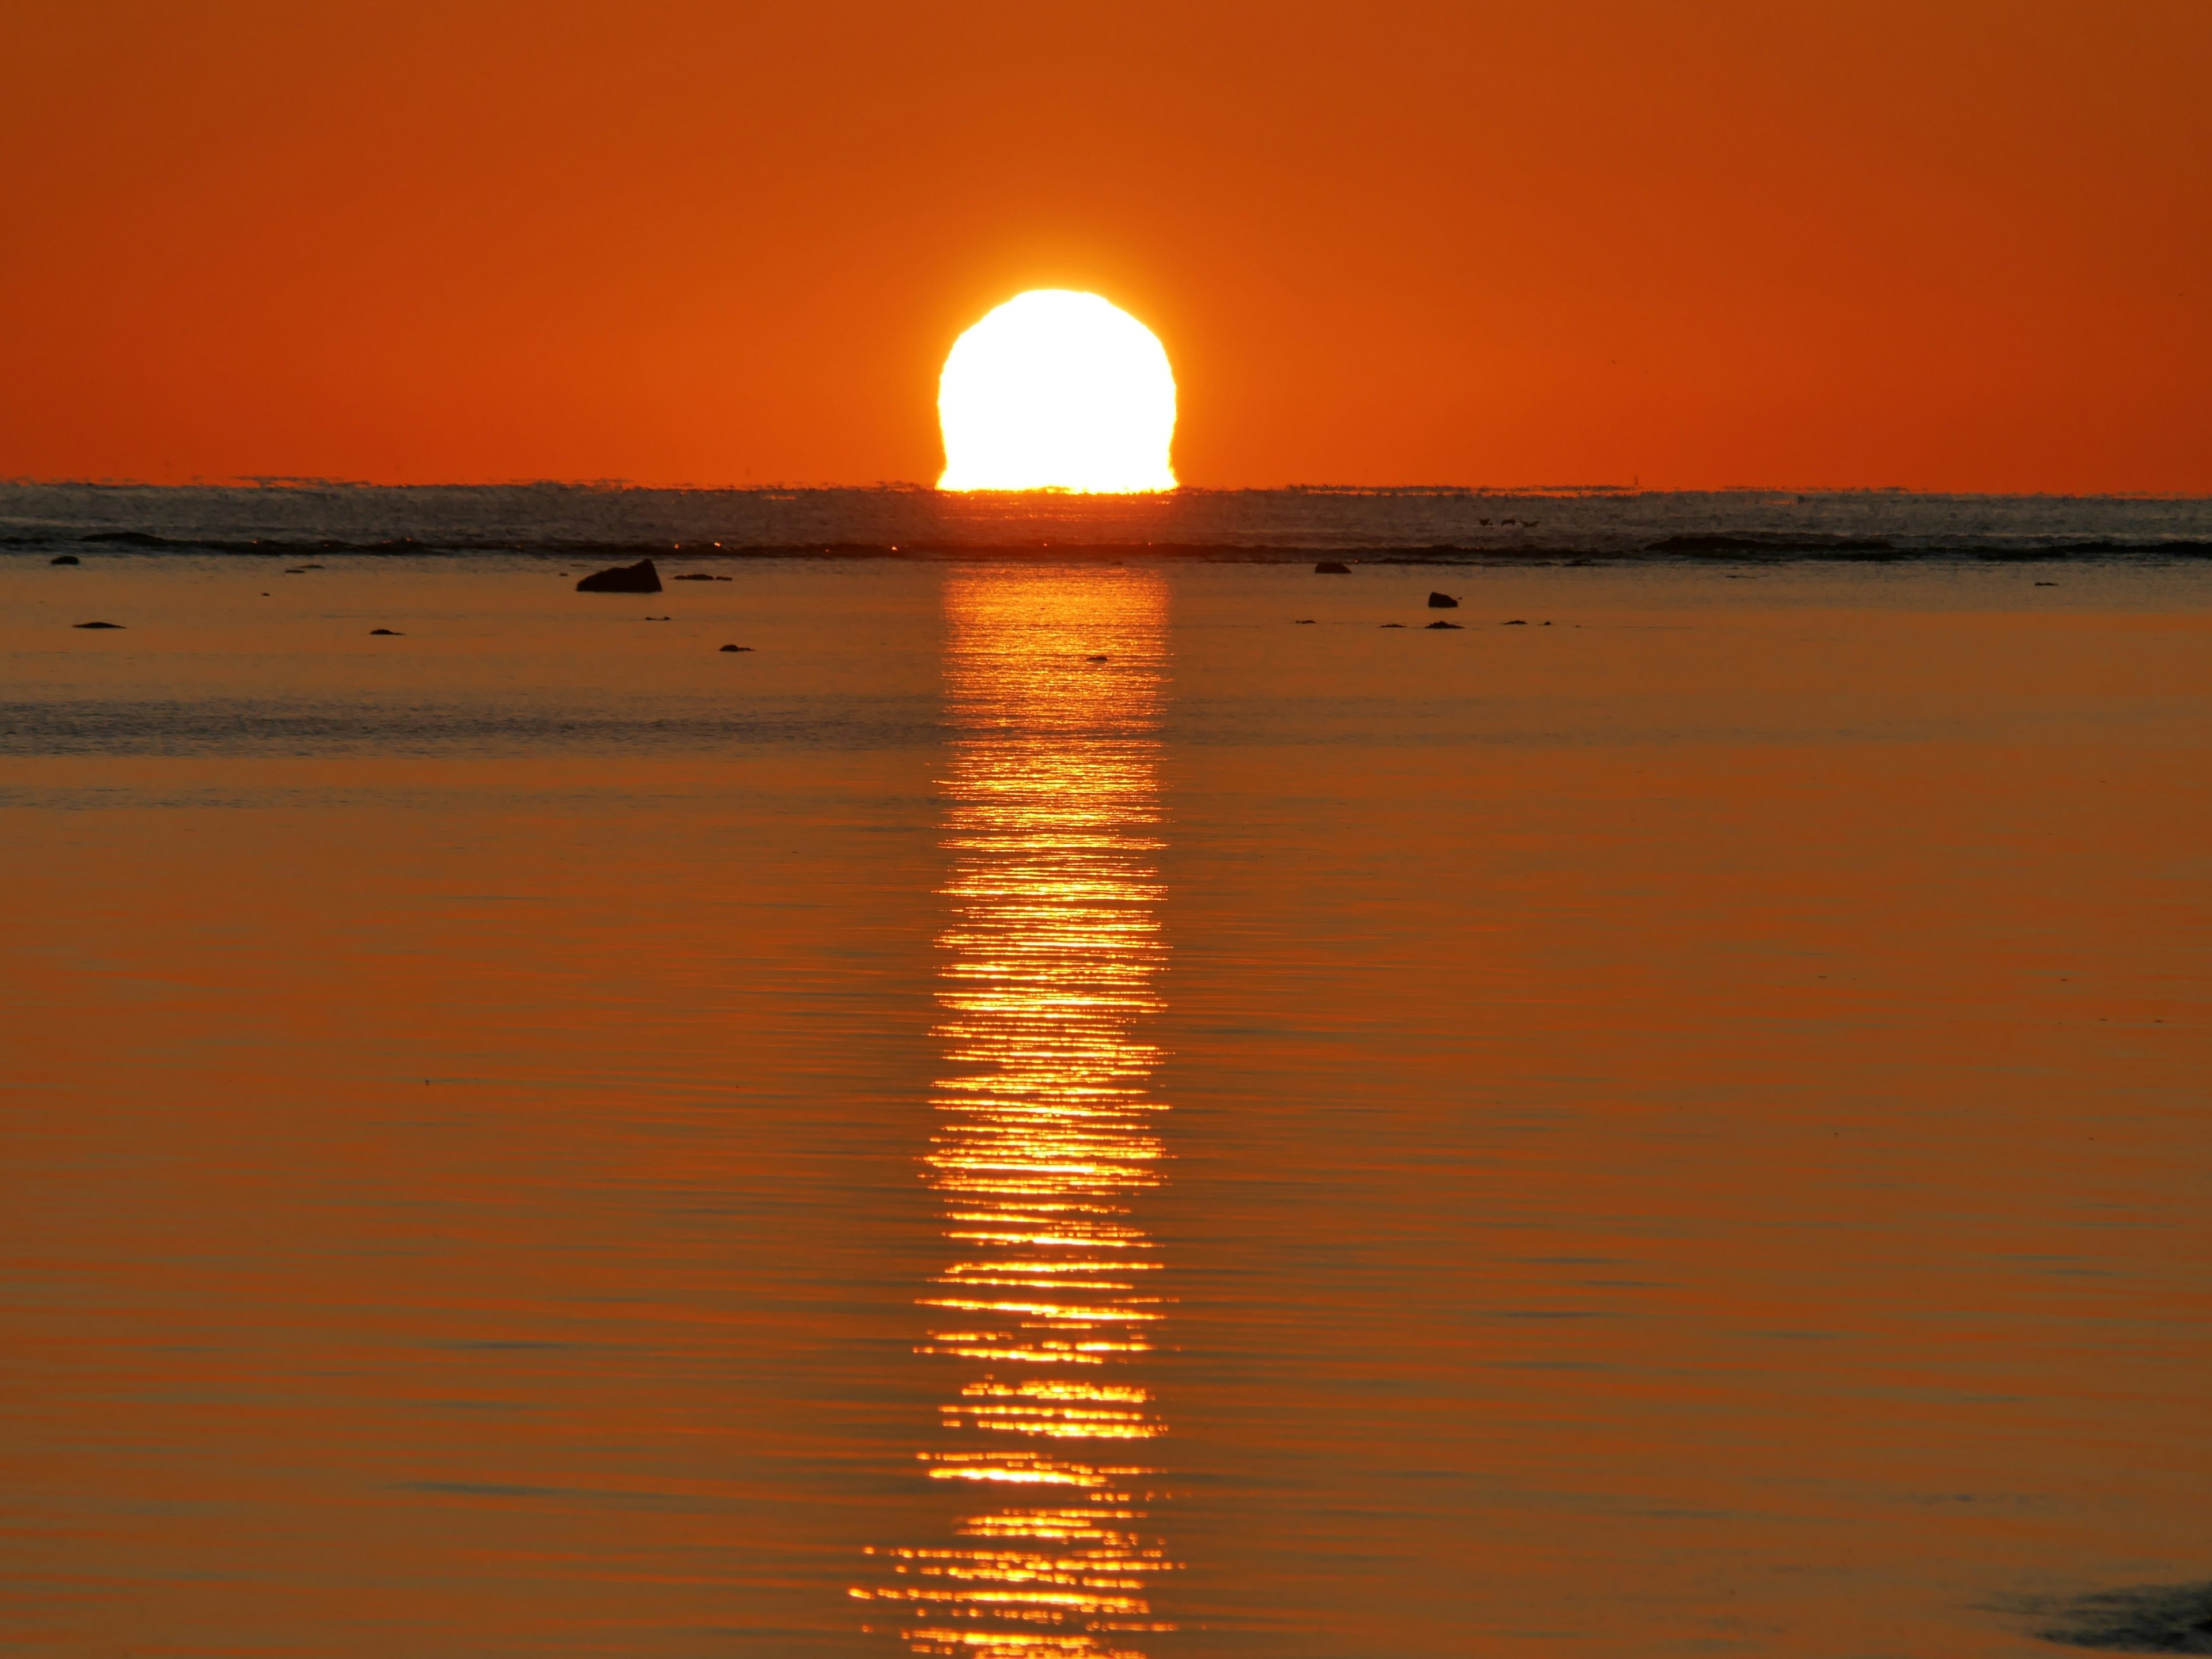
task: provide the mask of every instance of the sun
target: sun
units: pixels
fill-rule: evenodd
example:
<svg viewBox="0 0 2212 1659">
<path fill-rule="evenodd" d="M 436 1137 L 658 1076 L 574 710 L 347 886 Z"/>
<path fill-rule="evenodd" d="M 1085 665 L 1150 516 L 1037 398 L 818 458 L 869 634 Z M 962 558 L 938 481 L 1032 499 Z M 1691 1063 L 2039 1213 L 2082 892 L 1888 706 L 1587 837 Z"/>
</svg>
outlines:
<svg viewBox="0 0 2212 1659">
<path fill-rule="evenodd" d="M 1098 295 L 1066 290 L 1030 290 L 996 307 L 957 338 L 942 371 L 939 404 L 946 465 L 938 487 L 944 490 L 1058 489 L 1094 493 L 1132 493 L 1176 489 L 1169 453 L 1176 420 L 1176 389 L 1166 353 L 1145 325 Z"/>
</svg>

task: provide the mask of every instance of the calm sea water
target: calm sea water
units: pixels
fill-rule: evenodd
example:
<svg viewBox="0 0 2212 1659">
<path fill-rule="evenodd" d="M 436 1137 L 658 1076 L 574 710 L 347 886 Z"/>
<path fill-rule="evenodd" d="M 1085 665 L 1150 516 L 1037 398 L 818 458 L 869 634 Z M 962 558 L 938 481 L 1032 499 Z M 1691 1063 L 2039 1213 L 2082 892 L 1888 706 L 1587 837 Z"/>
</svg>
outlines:
<svg viewBox="0 0 2212 1659">
<path fill-rule="evenodd" d="M 556 485 L 384 488 L 289 483 L 256 488 L 0 484 L 0 549 L 65 551 L 87 537 L 113 550 L 164 546 L 269 552 L 338 547 L 396 551 L 635 550 L 922 552 L 1022 547 L 1285 556 L 1325 551 L 1541 560 L 1575 558 L 2086 556 L 2130 552 L 2212 556 L 2212 498 L 1952 496 L 1899 492 L 1364 489 L 1182 490 L 1161 495 L 947 495 L 921 488 L 686 490 Z"/>
<path fill-rule="evenodd" d="M 2063 559 L 1784 560 L 1763 548 L 1572 565 L 1581 530 L 1530 566 L 1064 558 L 1046 552 L 921 561 L 663 555 L 663 594 L 578 595 L 579 550 L 701 538 L 764 499 L 643 501 L 592 493 L 495 549 L 538 492 L 477 492 L 434 524 L 427 492 L 163 495 L 10 489 L 0 588 L 0 826 L 11 857 L 0 949 L 0 1651 L 43 1654 L 1326 1656 L 1592 1653 L 2031 1656 L 2077 1595 L 2212 1577 L 2212 564 L 2172 551 Z M 2201 504 L 1952 504 L 1870 495 L 1806 506 L 1823 536 L 1887 536 L 1972 510 L 2019 544 L 2201 535 Z M 1791 498 L 1544 501 L 1620 538 L 1784 532 Z M 1496 497 L 1327 500 L 1268 546 L 1343 547 L 1358 514 L 1504 517 Z M 471 557 L 324 549 L 279 560 L 81 538 L 106 527 L 176 541 L 450 542 Z M 897 491 L 793 506 L 922 515 L 953 510 Z M 1192 514 L 1297 507 L 1202 497 Z"/>
</svg>

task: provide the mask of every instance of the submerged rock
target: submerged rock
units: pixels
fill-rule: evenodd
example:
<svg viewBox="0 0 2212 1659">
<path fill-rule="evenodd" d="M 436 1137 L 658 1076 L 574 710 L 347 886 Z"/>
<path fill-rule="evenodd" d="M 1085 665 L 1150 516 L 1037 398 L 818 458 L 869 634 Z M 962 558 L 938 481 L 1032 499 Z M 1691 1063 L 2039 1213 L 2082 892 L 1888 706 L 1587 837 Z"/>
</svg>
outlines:
<svg viewBox="0 0 2212 1659">
<path fill-rule="evenodd" d="M 64 554 L 50 559 L 50 564 L 57 566 L 77 566 L 81 564 L 81 560 L 76 555 Z"/>
<path fill-rule="evenodd" d="M 1091 663 L 1106 663 L 1111 659 L 1106 654 L 1100 653 L 1086 655 L 1085 660 Z"/>
<path fill-rule="evenodd" d="M 1379 625 L 1383 629 L 1402 629 L 1407 625 L 1401 623 L 1392 622 Z"/>
<path fill-rule="evenodd" d="M 687 581 L 710 582 L 718 579 L 711 574 L 704 573 L 683 573 L 674 576 L 670 580 Z"/>
<path fill-rule="evenodd" d="M 648 557 L 628 566 L 610 568 L 587 574 L 576 582 L 576 591 L 592 592 L 658 592 L 664 590 L 654 562 Z"/>
<path fill-rule="evenodd" d="M 2037 1632 L 2046 1642 L 2078 1648 L 2133 1653 L 2212 1654 L 2212 1583 L 2168 1586 L 2142 1586 L 2082 1596 L 2064 1606 L 2058 1623 Z"/>
<path fill-rule="evenodd" d="M 73 625 L 76 629 L 103 630 L 112 629 L 119 629 L 125 626 L 104 621 L 92 621 Z"/>
<path fill-rule="evenodd" d="M 1427 597 L 1426 605 L 1430 609 L 1443 609 L 1458 608 L 1460 601 L 1455 597 L 1440 592 L 1431 591 Z"/>
<path fill-rule="evenodd" d="M 1510 619 L 1501 623 L 1502 626 L 1527 626 L 1526 619 Z"/>
<path fill-rule="evenodd" d="M 1315 574 L 1351 574 L 1349 564 L 1339 561 L 1327 560 L 1316 562 L 1314 568 Z"/>
<path fill-rule="evenodd" d="M 370 630 L 371 636 L 404 636 L 397 630 L 393 630 L 387 628 L 380 628 Z"/>
<path fill-rule="evenodd" d="M 1307 618 L 1293 619 L 1295 625 L 1316 625 L 1316 619 Z"/>
<path fill-rule="evenodd" d="M 1462 625 L 1439 619 L 1426 625 L 1428 630 L 1444 629 L 1458 630 L 1464 629 Z"/>
<path fill-rule="evenodd" d="M 720 653 L 744 653 L 751 651 L 753 647 L 746 647 L 735 644 L 726 644 L 719 647 Z"/>
</svg>

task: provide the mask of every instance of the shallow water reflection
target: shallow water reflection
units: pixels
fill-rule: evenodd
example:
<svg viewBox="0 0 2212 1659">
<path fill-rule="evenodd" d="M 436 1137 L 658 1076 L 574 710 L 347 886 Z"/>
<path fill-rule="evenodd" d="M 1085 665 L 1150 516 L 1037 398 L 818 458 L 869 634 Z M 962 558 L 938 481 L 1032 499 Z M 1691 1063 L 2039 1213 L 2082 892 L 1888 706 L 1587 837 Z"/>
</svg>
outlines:
<svg viewBox="0 0 2212 1659">
<path fill-rule="evenodd" d="M 946 690 L 951 747 L 944 846 L 951 856 L 938 1029 L 947 1070 L 932 1097 L 938 1118 L 925 1169 L 940 1198 L 951 1259 L 921 1301 L 931 1317 L 920 1353 L 946 1374 L 941 1437 L 919 1453 L 922 1474 L 959 1498 L 942 1540 L 878 1552 L 889 1570 L 854 1596 L 897 1606 L 899 1635 L 919 1655 L 1138 1656 L 1138 1635 L 1168 1629 L 1152 1605 L 1155 1582 L 1175 1565 L 1151 1528 L 1163 1423 L 1146 1366 L 1165 1308 L 1159 1253 L 1142 1226 L 1137 1202 L 1159 1180 L 1161 1103 L 1147 1093 L 1157 1051 L 1139 1033 L 1161 1007 L 1157 732 L 1164 679 L 1166 586 L 1155 573 L 975 571 L 948 582 Z"/>
</svg>

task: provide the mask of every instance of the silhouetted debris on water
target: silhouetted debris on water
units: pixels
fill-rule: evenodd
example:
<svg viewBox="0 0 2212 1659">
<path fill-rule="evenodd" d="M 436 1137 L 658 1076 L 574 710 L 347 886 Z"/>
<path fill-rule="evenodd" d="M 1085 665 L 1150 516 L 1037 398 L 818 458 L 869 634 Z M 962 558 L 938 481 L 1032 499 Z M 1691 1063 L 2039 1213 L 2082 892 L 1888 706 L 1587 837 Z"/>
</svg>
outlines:
<svg viewBox="0 0 2212 1659">
<path fill-rule="evenodd" d="M 1527 626 L 1526 619 L 1510 619 L 1504 622 L 1499 625 L 1505 626 Z"/>
<path fill-rule="evenodd" d="M 1105 663 L 1110 659 L 1108 654 L 1090 654 L 1085 657 L 1086 661 L 1093 663 Z"/>
<path fill-rule="evenodd" d="M 1316 619 L 1307 618 L 1294 619 L 1294 625 L 1316 625 Z"/>
<path fill-rule="evenodd" d="M 1455 597 L 1440 592 L 1431 591 L 1427 597 L 1426 606 L 1431 609 L 1443 609 L 1458 608 L 1460 601 Z"/>
<path fill-rule="evenodd" d="M 1406 625 L 1401 623 L 1392 622 L 1379 625 L 1384 629 L 1403 629 Z"/>
<path fill-rule="evenodd" d="M 1438 620 L 1425 625 L 1429 630 L 1443 629 L 1462 630 L 1463 625 L 1442 620 Z"/>
<path fill-rule="evenodd" d="M 76 566 L 81 564 L 81 561 L 77 556 L 64 553 L 50 560 L 50 564 L 58 566 Z"/>
<path fill-rule="evenodd" d="M 73 625 L 77 629 L 120 629 L 124 625 L 104 621 L 92 621 Z"/>
<path fill-rule="evenodd" d="M 746 647 L 735 644 L 726 644 L 719 648 L 720 653 L 742 653 L 752 651 L 752 647 Z"/>
<path fill-rule="evenodd" d="M 402 636 L 398 630 L 393 630 L 387 628 L 379 628 L 370 630 L 371 636 L 392 636 L 396 637 Z"/>
<path fill-rule="evenodd" d="M 1316 563 L 1314 568 L 1315 574 L 1351 574 L 1349 565 L 1340 561 L 1325 560 Z"/>
<path fill-rule="evenodd" d="M 2045 1641 L 2067 1646 L 2118 1652 L 2212 1655 L 2212 1583 L 2168 1586 L 2142 1586 L 2082 1596 L 2065 1605 L 2057 1623 L 2038 1632 Z"/>
<path fill-rule="evenodd" d="M 653 561 L 648 556 L 631 565 L 610 568 L 587 574 L 576 583 L 576 591 L 592 592 L 659 592 L 664 589 Z"/>
</svg>

